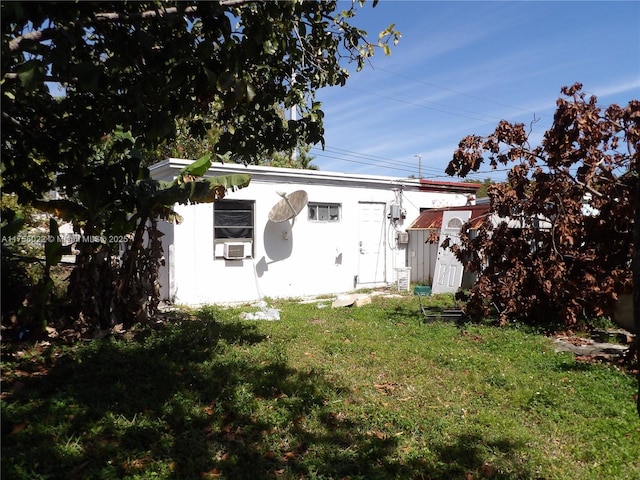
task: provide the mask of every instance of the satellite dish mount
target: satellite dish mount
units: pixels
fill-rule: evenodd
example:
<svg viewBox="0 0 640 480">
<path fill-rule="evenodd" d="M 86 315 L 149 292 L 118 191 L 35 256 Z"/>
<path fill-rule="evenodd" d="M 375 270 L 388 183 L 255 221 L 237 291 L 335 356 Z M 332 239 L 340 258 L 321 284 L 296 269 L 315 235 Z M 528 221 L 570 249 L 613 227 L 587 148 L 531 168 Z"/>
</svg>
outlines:
<svg viewBox="0 0 640 480">
<path fill-rule="evenodd" d="M 302 190 L 299 190 L 287 195 L 283 192 L 277 192 L 282 198 L 279 202 L 274 205 L 270 211 L 268 217 L 272 222 L 281 223 L 292 219 L 291 227 L 292 229 L 295 222 L 295 218 L 307 204 L 308 200 L 308 196 L 306 192 Z M 283 237 L 286 241 L 289 237 L 289 231 L 285 231 Z"/>
</svg>

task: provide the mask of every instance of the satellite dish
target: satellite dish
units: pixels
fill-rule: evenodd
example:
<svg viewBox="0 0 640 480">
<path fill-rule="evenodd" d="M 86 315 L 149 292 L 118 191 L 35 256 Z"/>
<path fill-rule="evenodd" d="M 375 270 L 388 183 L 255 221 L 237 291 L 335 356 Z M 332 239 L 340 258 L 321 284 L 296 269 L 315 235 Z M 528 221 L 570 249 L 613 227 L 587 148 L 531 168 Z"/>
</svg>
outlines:
<svg viewBox="0 0 640 480">
<path fill-rule="evenodd" d="M 281 191 L 277 193 L 283 198 L 274 205 L 268 215 L 269 220 L 278 223 L 284 222 L 295 218 L 302 210 L 306 205 L 308 201 L 307 191 L 299 190 L 287 195 Z"/>
</svg>

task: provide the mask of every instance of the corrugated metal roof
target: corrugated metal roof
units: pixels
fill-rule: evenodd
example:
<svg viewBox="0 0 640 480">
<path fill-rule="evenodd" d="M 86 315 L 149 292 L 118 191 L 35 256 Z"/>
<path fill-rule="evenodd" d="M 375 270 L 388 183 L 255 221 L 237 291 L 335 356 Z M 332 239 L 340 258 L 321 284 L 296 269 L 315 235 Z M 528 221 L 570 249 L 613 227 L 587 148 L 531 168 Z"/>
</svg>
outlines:
<svg viewBox="0 0 640 480">
<path fill-rule="evenodd" d="M 409 226 L 408 230 L 417 229 L 433 229 L 440 230 L 442 225 L 442 214 L 446 211 L 471 211 L 471 217 L 470 219 L 471 229 L 476 229 L 481 225 L 489 211 L 489 204 L 481 204 L 479 205 L 475 205 L 454 207 L 436 208 L 423 211 L 417 219 Z"/>
<path fill-rule="evenodd" d="M 469 192 L 475 194 L 482 186 L 481 184 L 473 183 L 461 182 L 439 181 L 420 179 L 420 190 L 429 191 L 429 190 L 446 188 L 447 190 L 452 191 Z"/>
</svg>

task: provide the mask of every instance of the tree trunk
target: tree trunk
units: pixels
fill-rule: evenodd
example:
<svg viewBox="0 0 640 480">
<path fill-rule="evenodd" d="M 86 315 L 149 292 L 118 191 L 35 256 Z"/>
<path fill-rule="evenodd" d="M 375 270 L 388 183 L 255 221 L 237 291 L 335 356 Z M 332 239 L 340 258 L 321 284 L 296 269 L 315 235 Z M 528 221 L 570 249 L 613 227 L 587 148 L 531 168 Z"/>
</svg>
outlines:
<svg viewBox="0 0 640 480">
<path fill-rule="evenodd" d="M 77 246 L 81 253 L 76 257 L 76 265 L 70 277 L 68 289 L 68 295 L 75 310 L 75 315 L 78 319 L 103 330 L 111 328 L 115 323 L 114 298 L 117 264 L 108 245 L 99 243 L 84 243 Z"/>
<path fill-rule="evenodd" d="M 157 312 L 160 296 L 158 281 L 158 270 L 162 255 L 161 234 L 157 229 L 157 220 L 149 215 L 143 215 L 136 229 L 133 241 L 128 246 L 129 248 L 122 258 L 122 266 L 117 291 L 117 298 L 125 327 L 137 322 L 148 322 Z M 144 246 L 144 235 L 146 231 L 148 246 Z"/>
</svg>

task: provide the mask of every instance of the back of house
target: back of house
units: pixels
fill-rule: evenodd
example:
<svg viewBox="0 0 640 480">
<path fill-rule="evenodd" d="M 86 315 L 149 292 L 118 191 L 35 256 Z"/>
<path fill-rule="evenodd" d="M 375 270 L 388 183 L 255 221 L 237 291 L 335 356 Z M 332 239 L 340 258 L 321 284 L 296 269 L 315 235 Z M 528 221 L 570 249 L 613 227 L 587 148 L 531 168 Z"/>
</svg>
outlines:
<svg viewBox="0 0 640 480">
<path fill-rule="evenodd" d="M 249 186 L 227 194 L 224 199 L 214 203 L 176 206 L 176 211 L 184 218 L 181 224 L 161 223 L 165 263 L 160 276 L 163 297 L 170 302 L 189 305 L 213 303 L 248 302 L 263 298 L 301 297 L 342 293 L 363 288 L 377 288 L 396 283 L 399 275 L 406 274 L 409 263 L 408 235 L 407 228 L 425 209 L 473 204 L 478 184 L 441 182 L 410 178 L 400 178 L 225 163 L 214 163 L 206 176 L 218 176 L 244 172 L 252 177 Z M 167 159 L 151 167 L 152 177 L 172 181 L 191 160 Z"/>
</svg>

